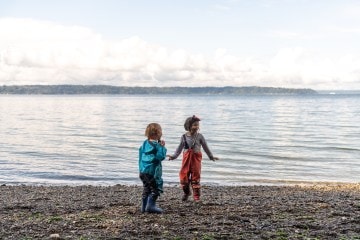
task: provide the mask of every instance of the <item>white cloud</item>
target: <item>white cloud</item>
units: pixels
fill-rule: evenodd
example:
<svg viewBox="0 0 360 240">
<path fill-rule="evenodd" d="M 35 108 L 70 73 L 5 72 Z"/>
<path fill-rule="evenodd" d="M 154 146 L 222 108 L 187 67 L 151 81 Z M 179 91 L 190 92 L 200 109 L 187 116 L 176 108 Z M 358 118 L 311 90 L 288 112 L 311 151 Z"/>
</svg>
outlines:
<svg viewBox="0 0 360 240">
<path fill-rule="evenodd" d="M 0 85 L 35 84 L 105 84 L 121 86 L 250 86 L 258 85 L 262 86 L 331 89 L 360 88 L 360 58 L 355 55 L 347 55 L 337 59 L 323 58 L 301 47 L 279 49 L 278 54 L 269 60 L 248 58 L 241 58 L 228 54 L 226 49 L 217 49 L 211 57 L 199 54 L 193 54 L 181 49 L 168 49 L 162 46 L 151 44 L 136 36 L 118 41 L 108 40 L 90 29 L 77 26 L 64 26 L 49 22 L 37 21 L 29 19 L 0 19 Z"/>
<path fill-rule="evenodd" d="M 331 29 L 334 33 L 339 34 L 345 34 L 343 33 L 350 34 L 360 34 L 360 28 L 356 28 L 340 27 L 331 27 Z"/>
<path fill-rule="evenodd" d="M 321 33 L 310 33 L 300 32 L 281 30 L 270 30 L 268 35 L 271 37 L 288 40 L 310 40 L 325 39 L 326 37 L 323 32 Z"/>
<path fill-rule="evenodd" d="M 340 10 L 341 15 L 342 13 L 342 17 L 349 19 L 354 19 L 359 20 L 360 18 L 360 4 L 358 3 L 354 3 L 356 4 L 350 4 L 343 6 Z"/>
</svg>

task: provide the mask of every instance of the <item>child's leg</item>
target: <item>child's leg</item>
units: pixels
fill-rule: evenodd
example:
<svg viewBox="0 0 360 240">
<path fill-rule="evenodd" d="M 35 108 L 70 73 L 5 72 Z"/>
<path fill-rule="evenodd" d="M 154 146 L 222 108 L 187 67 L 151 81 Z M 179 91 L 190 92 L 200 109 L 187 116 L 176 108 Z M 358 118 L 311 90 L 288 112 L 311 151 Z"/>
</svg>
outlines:
<svg viewBox="0 0 360 240">
<path fill-rule="evenodd" d="M 186 182 L 182 182 L 181 185 L 182 189 L 184 194 L 183 193 L 182 201 L 187 201 L 189 196 L 191 195 L 190 188 L 190 184 L 189 180 Z"/>
<path fill-rule="evenodd" d="M 144 195 L 146 195 L 147 196 L 146 201 L 147 199 L 145 206 L 145 212 L 154 213 L 162 213 L 163 211 L 162 209 L 157 207 L 156 205 L 156 201 L 160 193 L 159 191 L 154 177 L 148 174 L 143 174 L 142 177 L 143 182 L 145 182 L 144 187 L 146 184 L 146 193 L 144 192 L 145 194 L 143 194 L 143 200 L 146 200 L 144 199 Z"/>
<path fill-rule="evenodd" d="M 200 190 L 201 188 L 199 182 L 192 181 L 191 185 L 192 183 L 193 194 L 193 198 L 195 201 L 199 201 L 200 199 L 201 192 Z"/>
<path fill-rule="evenodd" d="M 142 180 L 143 184 L 142 202 L 141 207 L 141 212 L 144 213 L 145 211 L 148 199 L 149 194 L 150 196 L 151 190 L 149 184 L 148 179 L 145 174 L 141 173 L 140 174 L 140 179 Z"/>
<path fill-rule="evenodd" d="M 180 184 L 182 189 L 184 193 L 183 198 L 182 196 L 182 201 L 186 201 L 190 195 L 190 171 L 191 155 L 191 150 L 189 150 L 185 152 L 184 151 L 182 165 L 179 175 L 180 179 Z"/>
<path fill-rule="evenodd" d="M 191 168 L 191 183 L 193 191 L 193 197 L 195 201 L 199 201 L 200 199 L 200 190 L 201 186 L 200 184 L 201 166 L 202 154 L 200 153 L 194 153 L 193 156 Z"/>
</svg>

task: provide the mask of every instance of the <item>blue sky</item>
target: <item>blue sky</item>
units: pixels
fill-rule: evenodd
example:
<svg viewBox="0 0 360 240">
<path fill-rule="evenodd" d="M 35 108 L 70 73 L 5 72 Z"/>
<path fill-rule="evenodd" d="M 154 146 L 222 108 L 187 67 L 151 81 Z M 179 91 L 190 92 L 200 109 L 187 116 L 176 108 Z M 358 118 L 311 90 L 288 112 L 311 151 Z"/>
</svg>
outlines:
<svg viewBox="0 0 360 240">
<path fill-rule="evenodd" d="M 312 88 L 318 90 L 348 90 L 360 89 L 360 15 L 360 1 L 356 0 L 187 0 L 178 1 L 109 0 L 0 0 L 0 85 L 35 84 L 106 84 L 120 86 L 254 86 Z"/>
</svg>

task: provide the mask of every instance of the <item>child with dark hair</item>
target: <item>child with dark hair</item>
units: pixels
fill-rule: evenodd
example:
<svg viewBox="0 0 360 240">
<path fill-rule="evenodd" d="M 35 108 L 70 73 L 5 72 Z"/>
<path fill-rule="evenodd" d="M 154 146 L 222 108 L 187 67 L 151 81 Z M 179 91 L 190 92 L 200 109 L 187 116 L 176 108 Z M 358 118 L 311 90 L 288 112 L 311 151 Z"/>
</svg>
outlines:
<svg viewBox="0 0 360 240">
<path fill-rule="evenodd" d="M 141 210 L 142 213 L 146 212 L 153 213 L 161 213 L 164 211 L 162 209 L 156 206 L 156 201 L 157 199 L 163 191 L 162 168 L 161 161 L 165 159 L 167 150 L 165 147 L 165 141 L 161 140 L 162 132 L 161 126 L 157 123 L 151 123 L 146 127 L 145 135 L 147 138 L 139 149 L 139 176 L 143 183 L 142 203 Z"/>
<path fill-rule="evenodd" d="M 193 197 L 196 202 L 200 200 L 200 187 L 201 164 L 202 159 L 201 146 L 212 161 L 219 160 L 219 158 L 213 156 L 209 148 L 203 135 L 199 131 L 199 124 L 200 118 L 194 116 L 187 118 L 184 124 L 184 127 L 187 132 L 183 134 L 181 138 L 180 143 L 173 155 L 168 155 L 170 161 L 171 160 L 176 159 L 184 149 L 183 153 L 182 166 L 179 174 L 180 178 L 180 183 L 184 194 L 182 198 L 183 201 L 186 201 L 190 195 L 190 183 L 193 191 Z"/>
</svg>

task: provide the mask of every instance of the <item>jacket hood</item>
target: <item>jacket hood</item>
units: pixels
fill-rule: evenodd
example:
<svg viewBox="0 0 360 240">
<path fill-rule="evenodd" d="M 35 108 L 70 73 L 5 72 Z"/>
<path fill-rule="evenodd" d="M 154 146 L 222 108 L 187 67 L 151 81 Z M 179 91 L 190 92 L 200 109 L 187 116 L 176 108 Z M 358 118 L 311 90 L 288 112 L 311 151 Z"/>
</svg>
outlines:
<svg viewBox="0 0 360 240">
<path fill-rule="evenodd" d="M 156 147 L 157 143 L 155 142 L 149 141 L 145 141 L 143 144 L 143 152 L 147 154 L 150 154 L 154 152 L 155 150 L 156 152 Z"/>
</svg>

